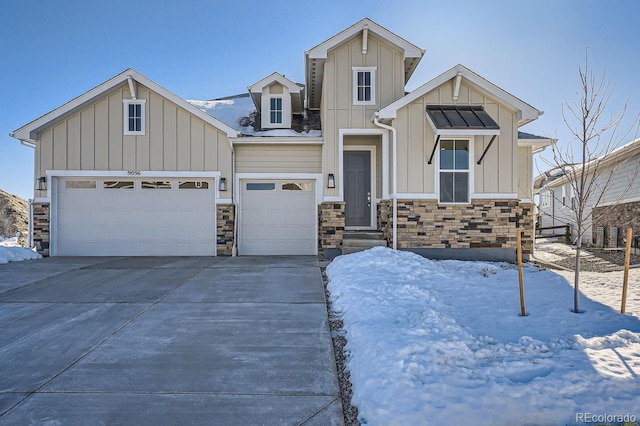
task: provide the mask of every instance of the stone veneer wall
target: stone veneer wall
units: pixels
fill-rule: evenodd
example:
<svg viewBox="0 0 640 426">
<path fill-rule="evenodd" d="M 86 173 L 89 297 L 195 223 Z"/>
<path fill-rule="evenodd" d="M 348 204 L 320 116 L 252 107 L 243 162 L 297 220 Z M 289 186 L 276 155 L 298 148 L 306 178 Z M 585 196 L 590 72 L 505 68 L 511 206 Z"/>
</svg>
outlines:
<svg viewBox="0 0 640 426">
<path fill-rule="evenodd" d="M 318 212 L 319 217 L 318 223 L 319 228 L 318 233 L 319 237 L 318 242 L 318 255 L 323 258 L 331 251 L 335 252 L 342 249 L 342 245 L 345 226 L 345 202 L 324 202 L 319 205 Z"/>
<path fill-rule="evenodd" d="M 436 200 L 418 200 L 398 199 L 398 224 L 397 229 L 399 249 L 424 248 L 487 248 L 516 249 L 516 227 L 522 230 L 523 255 L 531 255 L 533 243 L 533 204 L 522 204 L 515 200 L 473 200 L 469 205 L 439 205 Z M 382 200 L 378 206 L 378 227 L 384 234 L 389 244 L 392 244 L 392 200 Z"/>
<path fill-rule="evenodd" d="M 32 237 L 34 246 L 37 252 L 43 256 L 49 256 L 50 236 L 50 203 L 33 202 L 33 232 Z"/>
<path fill-rule="evenodd" d="M 627 231 L 628 227 L 633 227 L 633 238 L 640 236 L 640 201 L 638 202 L 622 203 L 620 204 L 602 207 L 597 207 L 593 209 L 593 230 L 603 227 L 607 235 L 604 241 L 608 241 L 611 236 L 610 228 L 614 227 L 618 229 L 616 241 L 616 245 L 609 244 L 610 247 L 624 247 L 623 239 L 626 239 Z"/>
<path fill-rule="evenodd" d="M 235 205 L 231 204 L 217 204 L 217 255 L 228 256 L 232 255 L 234 236 Z"/>
</svg>

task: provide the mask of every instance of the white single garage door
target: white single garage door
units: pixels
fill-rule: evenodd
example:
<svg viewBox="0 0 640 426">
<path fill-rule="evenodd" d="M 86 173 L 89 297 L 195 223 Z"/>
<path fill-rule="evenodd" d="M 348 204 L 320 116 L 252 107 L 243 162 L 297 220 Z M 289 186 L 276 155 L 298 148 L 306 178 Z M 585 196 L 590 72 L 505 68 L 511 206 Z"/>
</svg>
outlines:
<svg viewBox="0 0 640 426">
<path fill-rule="evenodd" d="M 241 185 L 241 215 L 240 244 L 239 251 L 241 255 L 313 255 L 317 254 L 316 200 L 315 181 L 279 180 L 242 180 Z"/>
<path fill-rule="evenodd" d="M 213 178 L 136 178 L 82 178 L 59 178 L 57 182 L 55 228 L 52 236 L 55 240 L 54 255 L 94 256 L 122 256 L 209 255 L 216 255 L 216 223 L 215 182 Z"/>
</svg>

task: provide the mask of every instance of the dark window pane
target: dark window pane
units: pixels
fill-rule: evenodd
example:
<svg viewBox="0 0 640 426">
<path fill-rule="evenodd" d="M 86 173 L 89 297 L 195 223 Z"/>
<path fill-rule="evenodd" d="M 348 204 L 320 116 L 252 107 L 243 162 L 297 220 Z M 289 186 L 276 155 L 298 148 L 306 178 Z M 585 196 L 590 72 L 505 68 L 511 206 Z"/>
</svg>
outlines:
<svg viewBox="0 0 640 426">
<path fill-rule="evenodd" d="M 363 83 L 367 86 L 370 86 L 371 84 L 371 72 L 364 72 L 364 76 L 365 82 Z"/>
<path fill-rule="evenodd" d="M 134 104 L 129 104 L 128 107 L 128 117 L 131 118 L 135 116 L 135 111 Z"/>
<path fill-rule="evenodd" d="M 247 183 L 246 185 L 246 189 L 249 190 L 275 190 L 275 183 L 259 183 L 255 182 L 257 183 Z"/>
<path fill-rule="evenodd" d="M 440 169 L 450 170 L 454 168 L 454 141 L 450 140 L 441 140 L 440 143 L 441 144 L 440 151 Z"/>
<path fill-rule="evenodd" d="M 454 189 L 454 202 L 468 202 L 468 173 L 453 173 L 454 177 L 453 183 Z"/>
<path fill-rule="evenodd" d="M 140 104 L 136 104 L 135 107 L 135 117 L 137 118 L 141 117 L 141 106 Z"/>
<path fill-rule="evenodd" d="M 453 193 L 453 173 L 445 172 L 440 172 L 440 202 L 454 202 Z"/>
<path fill-rule="evenodd" d="M 371 88 L 367 86 L 367 87 L 363 88 L 365 89 L 364 100 L 366 101 L 370 101 L 371 99 Z"/>
<path fill-rule="evenodd" d="M 469 168 L 469 156 L 468 147 L 469 141 L 465 140 L 455 140 L 455 156 L 454 163 L 455 169 L 461 170 L 459 169 L 465 170 Z"/>
<path fill-rule="evenodd" d="M 363 86 L 364 84 L 364 73 L 362 72 L 357 72 L 357 85 L 359 86 Z"/>
</svg>

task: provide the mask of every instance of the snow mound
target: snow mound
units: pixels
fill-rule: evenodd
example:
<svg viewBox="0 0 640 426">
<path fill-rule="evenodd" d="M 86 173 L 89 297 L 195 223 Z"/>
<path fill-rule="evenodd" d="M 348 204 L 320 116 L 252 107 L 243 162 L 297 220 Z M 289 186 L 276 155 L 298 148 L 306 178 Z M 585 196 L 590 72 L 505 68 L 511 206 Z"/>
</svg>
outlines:
<svg viewBox="0 0 640 426">
<path fill-rule="evenodd" d="M 4 239 L 0 240 L 0 264 L 41 258 L 42 256 L 36 252 L 34 250 L 22 247 L 18 243 L 17 238 L 13 237 L 13 238 Z"/>
<path fill-rule="evenodd" d="M 640 401 L 640 323 L 638 318 L 620 315 L 605 306 L 583 297 L 584 314 L 571 313 L 572 289 L 562 276 L 530 266 L 525 267 L 525 296 L 529 316 L 520 316 L 517 268 L 507 263 L 432 261 L 412 253 L 376 248 L 364 252 L 338 257 L 327 268 L 330 296 L 335 310 L 343 320 L 348 342 L 346 348 L 353 389 L 352 403 L 357 406 L 362 424 L 476 424 L 576 424 L 577 413 L 637 413 Z"/>
</svg>

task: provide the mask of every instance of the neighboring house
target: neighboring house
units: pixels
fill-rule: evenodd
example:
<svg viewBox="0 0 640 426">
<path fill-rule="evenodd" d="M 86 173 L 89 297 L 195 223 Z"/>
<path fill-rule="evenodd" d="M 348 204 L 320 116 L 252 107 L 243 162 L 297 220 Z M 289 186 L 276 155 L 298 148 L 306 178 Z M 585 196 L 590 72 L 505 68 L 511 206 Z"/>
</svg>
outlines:
<svg viewBox="0 0 640 426">
<path fill-rule="evenodd" d="M 585 211 L 585 231 L 582 238 L 583 244 L 604 247 L 619 247 L 626 236 L 626 229 L 631 225 L 634 229 L 634 236 L 640 232 L 640 188 L 638 175 L 640 167 L 640 138 L 617 149 L 606 155 L 592 161 L 591 169 L 597 164 L 598 169 L 592 196 L 588 199 Z M 540 203 L 540 227 L 545 228 L 570 224 L 572 242 L 578 239 L 575 215 L 576 192 L 570 182 L 573 173 L 580 174 L 581 164 L 568 164 L 553 168 L 537 177 L 534 182 L 534 188 L 539 191 Z M 552 230 L 543 230 L 542 234 L 553 234 Z M 601 228 L 599 234 L 595 230 Z"/>
<path fill-rule="evenodd" d="M 186 101 L 137 72 L 130 69 L 17 130 L 11 136 L 35 148 L 35 181 L 34 240 L 40 253 L 54 255 L 173 255 L 318 254 L 329 258 L 340 254 L 345 230 L 379 230 L 390 246 L 438 257 L 513 259 L 517 230 L 524 231 L 525 254 L 531 252 L 533 236 L 532 151 L 549 144 L 549 140 L 527 137 L 517 130 L 543 113 L 459 64 L 406 95 L 405 87 L 425 51 L 368 19 L 364 19 L 305 52 L 305 85 L 297 84 L 276 72 L 248 87 L 248 94 L 211 101 Z"/>
</svg>

